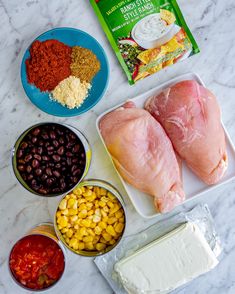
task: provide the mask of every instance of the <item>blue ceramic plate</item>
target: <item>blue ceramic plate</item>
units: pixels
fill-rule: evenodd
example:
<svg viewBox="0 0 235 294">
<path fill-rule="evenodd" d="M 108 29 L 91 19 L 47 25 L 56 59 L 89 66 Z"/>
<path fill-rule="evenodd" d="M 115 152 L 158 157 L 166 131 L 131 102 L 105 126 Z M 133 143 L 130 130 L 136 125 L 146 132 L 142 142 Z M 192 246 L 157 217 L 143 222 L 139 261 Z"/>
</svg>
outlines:
<svg viewBox="0 0 235 294">
<path fill-rule="evenodd" d="M 93 51 L 96 55 L 102 65 L 100 70 L 93 79 L 91 83 L 92 87 L 89 92 L 89 94 L 82 105 L 78 108 L 73 109 L 69 109 L 63 106 L 57 102 L 51 100 L 48 92 L 42 92 L 37 88 L 35 86 L 28 83 L 27 78 L 25 61 L 29 58 L 30 54 L 29 51 L 29 47 L 26 51 L 23 58 L 21 66 L 21 79 L 23 87 L 27 95 L 33 104 L 37 106 L 41 110 L 47 113 L 55 116 L 66 117 L 70 117 L 79 115 L 87 111 L 96 105 L 105 93 L 108 84 L 109 72 L 109 68 L 107 58 L 105 52 L 101 46 L 93 37 L 86 33 L 80 30 L 72 28 L 55 28 L 44 33 L 35 39 L 37 40 L 44 41 L 50 39 L 55 39 L 60 41 L 70 46 L 74 46 L 76 45 L 87 48 Z"/>
</svg>

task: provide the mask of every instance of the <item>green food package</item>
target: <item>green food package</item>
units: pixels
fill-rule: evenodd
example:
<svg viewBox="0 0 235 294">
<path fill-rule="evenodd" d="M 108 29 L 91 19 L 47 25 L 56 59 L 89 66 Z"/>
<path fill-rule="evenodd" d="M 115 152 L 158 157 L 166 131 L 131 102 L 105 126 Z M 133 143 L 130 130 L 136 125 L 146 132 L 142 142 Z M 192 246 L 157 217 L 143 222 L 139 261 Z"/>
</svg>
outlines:
<svg viewBox="0 0 235 294">
<path fill-rule="evenodd" d="M 195 40 L 186 23 L 176 0 L 90 0 L 90 1 L 107 36 L 128 78 L 129 83 L 133 84 L 137 81 L 146 77 L 164 68 L 199 52 L 199 48 Z"/>
</svg>

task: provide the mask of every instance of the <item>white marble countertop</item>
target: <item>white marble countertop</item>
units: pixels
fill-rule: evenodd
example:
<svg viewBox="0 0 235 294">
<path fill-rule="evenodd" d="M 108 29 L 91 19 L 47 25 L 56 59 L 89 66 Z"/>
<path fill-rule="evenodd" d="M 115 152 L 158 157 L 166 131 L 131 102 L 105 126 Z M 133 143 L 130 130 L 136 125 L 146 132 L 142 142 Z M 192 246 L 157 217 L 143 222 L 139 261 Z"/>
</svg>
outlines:
<svg viewBox="0 0 235 294">
<path fill-rule="evenodd" d="M 91 168 L 88 177 L 100 178 L 108 180 L 114 184 L 126 198 L 121 184 L 110 164 L 95 130 L 95 121 L 98 114 L 111 107 L 125 100 L 143 92 L 177 75 L 191 71 L 197 72 L 202 78 L 206 84 L 217 96 L 220 103 L 223 115 L 223 121 L 231 136 L 235 141 L 235 43 L 235 8 L 233 0 L 179 1 L 186 18 L 201 48 L 201 53 L 189 59 L 140 82 L 133 86 L 129 86 L 120 66 L 87 0 L 66 0 L 62 1 L 32 0 L 19 1 L 15 0 L 0 0 L 0 7 L 0 105 L 0 132 L 1 136 L 0 145 L 0 232 L 1 236 L 0 257 L 0 294 L 30 293 L 21 289 L 11 280 L 7 268 L 7 260 L 10 248 L 18 238 L 22 236 L 32 226 L 44 221 L 52 220 L 54 211 L 59 199 L 55 198 L 51 199 L 37 197 L 29 193 L 17 183 L 11 171 L 10 159 L 11 149 L 18 135 L 30 125 L 43 121 L 66 122 L 82 130 L 86 135 L 91 144 L 94 154 Z M 111 75 L 108 91 L 99 104 L 92 110 L 80 117 L 68 119 L 62 119 L 50 116 L 41 112 L 30 103 L 22 88 L 19 75 L 22 56 L 26 48 L 33 39 L 42 32 L 52 28 L 61 26 L 68 26 L 78 28 L 86 31 L 97 38 L 106 51 L 110 63 Z M 235 182 L 224 186 L 189 203 L 184 208 L 192 207 L 197 203 L 204 202 L 208 203 L 213 215 L 218 233 L 221 237 L 224 248 L 220 264 L 212 271 L 188 284 L 180 293 L 189 294 L 230 294 L 235 293 L 235 192 Z M 92 259 L 80 257 L 68 253 L 68 265 L 65 277 L 59 286 L 47 292 L 61 294 L 66 293 L 108 294 L 112 291 L 95 266 Z M 127 207 L 129 218 L 127 233 L 136 232 L 154 222 L 141 219 L 134 210 L 133 206 L 128 202 Z"/>
</svg>

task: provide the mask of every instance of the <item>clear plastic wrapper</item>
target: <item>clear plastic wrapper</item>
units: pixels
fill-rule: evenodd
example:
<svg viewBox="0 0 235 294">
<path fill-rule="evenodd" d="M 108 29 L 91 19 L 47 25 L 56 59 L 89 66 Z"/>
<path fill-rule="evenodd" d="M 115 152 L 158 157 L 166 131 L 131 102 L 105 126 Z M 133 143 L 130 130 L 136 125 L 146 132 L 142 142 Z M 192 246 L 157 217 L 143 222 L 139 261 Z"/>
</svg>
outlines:
<svg viewBox="0 0 235 294">
<path fill-rule="evenodd" d="M 116 294 L 126 294 L 126 292 L 119 281 L 117 275 L 114 271 L 114 265 L 120 260 L 125 257 L 129 256 L 141 248 L 164 235 L 173 230 L 183 223 L 190 222 L 194 223 L 198 226 L 205 237 L 209 245 L 217 258 L 221 252 L 221 245 L 220 240 L 215 230 L 214 223 L 210 212 L 208 206 L 204 204 L 205 205 L 199 205 L 194 208 L 190 211 L 182 212 L 167 219 L 160 221 L 141 232 L 136 234 L 125 237 L 121 243 L 114 249 L 105 255 L 96 258 L 94 262 L 97 266 L 105 278 Z"/>
</svg>

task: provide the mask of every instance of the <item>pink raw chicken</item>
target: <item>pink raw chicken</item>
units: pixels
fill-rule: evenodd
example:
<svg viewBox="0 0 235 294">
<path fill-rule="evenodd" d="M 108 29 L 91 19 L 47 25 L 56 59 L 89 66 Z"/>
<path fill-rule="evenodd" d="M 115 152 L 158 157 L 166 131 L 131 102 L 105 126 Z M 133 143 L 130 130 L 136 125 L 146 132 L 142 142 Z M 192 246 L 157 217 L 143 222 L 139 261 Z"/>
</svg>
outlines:
<svg viewBox="0 0 235 294">
<path fill-rule="evenodd" d="M 179 165 L 171 143 L 165 132 L 161 126 L 145 109 L 136 108 L 133 102 L 127 102 L 124 106 L 107 114 L 101 119 L 99 127 L 103 138 L 110 153 L 117 169 L 125 181 L 142 191 L 153 196 L 156 209 L 161 212 L 166 212 L 171 210 L 185 199 L 185 195 L 182 188 L 181 175 L 181 169 Z"/>
<path fill-rule="evenodd" d="M 170 138 L 175 149 L 183 160 L 184 159 L 189 167 L 206 183 L 210 185 L 218 182 L 223 177 L 228 165 L 228 160 L 226 150 L 225 137 L 223 128 L 221 124 L 221 119 L 220 110 L 215 97 L 209 90 L 200 85 L 194 80 L 187 80 L 178 83 L 154 97 L 152 97 L 146 102 L 145 109 L 149 111 L 161 124 Z"/>
</svg>

